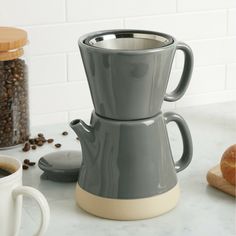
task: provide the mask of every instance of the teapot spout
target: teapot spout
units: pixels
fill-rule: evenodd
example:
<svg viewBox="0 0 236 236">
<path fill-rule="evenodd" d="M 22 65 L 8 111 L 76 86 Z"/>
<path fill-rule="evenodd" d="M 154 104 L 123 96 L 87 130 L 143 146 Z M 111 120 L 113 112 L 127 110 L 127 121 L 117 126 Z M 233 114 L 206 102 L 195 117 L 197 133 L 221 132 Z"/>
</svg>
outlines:
<svg viewBox="0 0 236 236">
<path fill-rule="evenodd" d="M 90 141 L 91 143 L 94 139 L 93 127 L 88 125 L 83 121 L 79 119 L 74 119 L 76 120 L 71 121 L 70 126 L 74 131 L 77 135 L 80 141 L 83 142 Z"/>
</svg>

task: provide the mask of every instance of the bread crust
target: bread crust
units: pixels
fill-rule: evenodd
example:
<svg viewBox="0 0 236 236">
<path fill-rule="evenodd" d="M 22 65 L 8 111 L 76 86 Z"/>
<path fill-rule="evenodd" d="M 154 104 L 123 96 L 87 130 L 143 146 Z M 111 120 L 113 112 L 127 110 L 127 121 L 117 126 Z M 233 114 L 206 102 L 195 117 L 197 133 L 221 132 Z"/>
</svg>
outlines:
<svg viewBox="0 0 236 236">
<path fill-rule="evenodd" d="M 226 149 L 222 156 L 220 165 L 223 177 L 230 183 L 233 185 L 236 185 L 236 144 L 233 145 Z"/>
</svg>

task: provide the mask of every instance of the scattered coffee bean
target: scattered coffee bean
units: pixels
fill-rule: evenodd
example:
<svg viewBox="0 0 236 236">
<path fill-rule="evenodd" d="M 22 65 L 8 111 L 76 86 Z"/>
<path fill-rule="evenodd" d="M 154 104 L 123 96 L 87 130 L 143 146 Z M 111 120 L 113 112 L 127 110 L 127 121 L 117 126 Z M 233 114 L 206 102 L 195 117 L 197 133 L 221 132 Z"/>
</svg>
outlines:
<svg viewBox="0 0 236 236">
<path fill-rule="evenodd" d="M 55 145 L 56 148 L 60 148 L 61 146 L 62 145 L 58 143 L 56 144 Z"/>
<path fill-rule="evenodd" d="M 53 143 L 54 141 L 54 139 L 48 139 L 47 142 L 49 143 Z"/>
<path fill-rule="evenodd" d="M 43 146 L 46 142 L 49 143 L 49 144 L 54 142 L 54 138 L 53 140 L 52 138 L 46 139 L 43 133 L 38 133 L 36 137 L 34 138 L 29 138 L 27 144 L 26 142 L 22 150 L 26 152 L 30 150 L 30 149 L 34 150 L 37 149 L 37 146 Z M 57 148 L 60 148 L 62 145 L 60 143 L 56 143 L 54 146 Z M 66 131 L 62 132 L 62 135 L 68 135 L 68 133 L 69 132 Z M 0 134 L 1 136 L 1 132 Z"/>
<path fill-rule="evenodd" d="M 38 133 L 38 137 L 41 137 L 39 138 L 44 137 L 44 134 L 40 133 Z"/>
<path fill-rule="evenodd" d="M 29 138 L 29 143 L 33 145 L 34 143 L 35 145 L 35 139 L 31 138 L 30 140 Z"/>
<path fill-rule="evenodd" d="M 24 164 L 29 164 L 30 162 L 30 160 L 29 159 L 25 159 L 24 162 Z"/>
<path fill-rule="evenodd" d="M 76 137 L 77 140 L 80 141 L 79 137 Z"/>
<path fill-rule="evenodd" d="M 33 166 L 37 163 L 35 162 L 29 162 L 28 164 L 29 166 Z"/>
<path fill-rule="evenodd" d="M 25 146 L 30 147 L 30 143 L 28 141 L 27 143 L 26 141 Z"/>
<path fill-rule="evenodd" d="M 38 147 L 39 146 L 43 146 L 43 142 L 41 140 L 36 143 Z"/>
<path fill-rule="evenodd" d="M 28 159 L 25 159 L 23 162 L 23 169 L 27 169 L 30 167 L 28 166 L 33 166 L 37 163 L 35 162 L 33 162 Z"/>
<path fill-rule="evenodd" d="M 23 153 L 24 152 L 28 152 L 30 150 L 28 149 L 24 147 L 25 148 L 22 148 Z"/>
<path fill-rule="evenodd" d="M 44 143 L 48 141 L 43 137 L 42 136 L 41 141 Z"/>
<path fill-rule="evenodd" d="M 37 137 L 39 138 L 35 138 L 35 142 L 36 144 L 41 141 L 41 138 Z"/>
<path fill-rule="evenodd" d="M 30 150 L 30 144 L 29 143 L 25 143 L 24 148 L 23 146 L 22 151 L 27 152 Z"/>
<path fill-rule="evenodd" d="M 23 170 L 27 170 L 29 167 L 30 166 L 24 165 L 22 166 Z"/>
</svg>

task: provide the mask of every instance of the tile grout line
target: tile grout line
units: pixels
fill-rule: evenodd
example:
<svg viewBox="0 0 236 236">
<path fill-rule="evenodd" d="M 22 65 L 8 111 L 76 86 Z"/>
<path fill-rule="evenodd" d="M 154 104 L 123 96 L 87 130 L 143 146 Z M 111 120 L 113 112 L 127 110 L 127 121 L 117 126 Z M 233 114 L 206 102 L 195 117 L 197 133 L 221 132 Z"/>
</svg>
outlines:
<svg viewBox="0 0 236 236">
<path fill-rule="evenodd" d="M 64 6 L 65 20 L 66 24 L 68 21 L 68 11 L 67 4 L 67 0 L 64 0 Z"/>
<path fill-rule="evenodd" d="M 221 40 L 236 39 L 236 35 L 228 36 L 224 35 L 226 36 L 219 36 L 210 38 L 194 39 L 188 39 L 186 40 L 185 38 L 181 39 L 189 42 L 197 43 L 195 42 L 199 43 L 211 41 Z M 64 51 L 60 51 L 39 53 L 31 53 L 31 57 L 35 57 L 39 56 L 37 57 L 44 56 L 49 56 L 57 54 L 62 54 L 77 53 L 77 51 L 75 50 L 66 50 Z"/>
<path fill-rule="evenodd" d="M 217 95 L 217 94 L 220 95 L 235 92 L 236 90 L 234 89 L 228 91 L 222 90 L 218 91 L 211 93 L 211 92 L 199 94 L 196 94 L 188 96 L 186 96 L 190 98 L 197 97 L 198 97 L 202 95 L 209 96 L 213 96 L 214 98 L 213 100 L 211 99 L 208 104 L 218 103 L 220 101 L 216 101 L 218 96 Z M 71 112 L 75 112 L 88 110 L 92 109 L 90 110 L 94 109 L 90 107 L 91 108 L 79 108 L 71 110 L 64 110 L 52 112 L 40 113 L 33 113 L 35 114 L 30 113 L 35 117 L 45 115 L 54 115 L 60 113 L 67 113 L 67 118 L 69 121 L 69 113 Z M 180 103 L 182 102 L 175 102 L 173 108 L 165 108 L 165 110 L 176 109 L 184 106 Z M 202 105 L 207 105 L 203 103 L 199 103 L 201 104 L 187 105 L 194 107 Z M 231 98 L 229 99 L 224 100 L 226 101 L 221 101 L 224 102 L 231 101 L 235 100 Z"/>
<path fill-rule="evenodd" d="M 177 108 L 190 106 L 193 107 L 210 104 L 219 103 L 223 102 L 222 103 L 226 102 L 235 101 L 236 97 L 235 95 L 236 90 L 234 89 L 230 90 L 221 90 L 217 92 L 211 93 L 202 93 L 200 94 L 187 96 L 188 100 L 192 101 L 187 105 L 186 100 L 186 98 L 184 102 L 179 102 L 181 103 L 177 104 Z M 193 98 L 195 101 L 197 100 L 201 97 L 204 96 L 208 98 L 207 101 L 202 102 L 201 98 L 199 103 L 199 100 L 197 103 L 193 102 Z M 219 101 L 219 96 L 222 96 L 223 94 L 225 99 L 222 100 L 221 97 Z M 231 95 L 230 97 L 224 95 Z M 210 98 L 212 99 L 209 99 Z"/>
<path fill-rule="evenodd" d="M 45 112 L 41 113 L 32 113 L 31 111 L 31 115 L 36 116 L 47 115 L 51 115 L 61 113 L 65 113 L 69 112 L 67 113 L 74 112 L 82 111 L 91 110 L 91 112 L 94 108 L 93 106 L 89 106 L 89 107 L 80 108 L 72 109 L 73 110 L 67 109 L 56 111 L 44 113 Z"/>
<path fill-rule="evenodd" d="M 79 81 L 69 81 L 61 82 L 53 83 L 41 84 L 35 85 L 31 85 L 30 88 L 37 88 L 56 86 L 54 85 L 58 86 L 67 85 L 75 84 L 73 85 L 83 84 L 87 84 L 87 81 L 85 80 L 81 80 Z"/>
<path fill-rule="evenodd" d="M 229 9 L 227 9 L 227 13 L 226 26 L 226 36 L 229 36 Z"/>
<path fill-rule="evenodd" d="M 126 19 L 129 20 L 143 19 L 150 18 L 161 17 L 173 15 L 191 15 L 191 16 L 195 14 L 202 14 L 217 13 L 221 12 L 221 13 L 226 11 L 228 9 L 223 8 L 221 9 L 208 10 L 196 11 L 188 11 L 184 12 L 176 11 L 176 8 L 174 12 L 169 12 L 163 13 L 157 14 L 159 13 L 147 15 L 133 16 L 127 16 Z M 110 18 L 106 18 L 102 20 L 107 20 Z M 102 19 L 97 19 L 100 20 Z"/>
<path fill-rule="evenodd" d="M 68 21 L 67 6 L 65 3 L 65 20 L 67 21 L 60 21 L 52 23 L 34 24 L 31 25 L 23 24 L 16 25 L 16 26 L 21 27 L 45 27 L 49 27 L 68 24 L 73 24 L 88 23 L 95 22 L 120 20 L 122 19 L 120 15 L 120 17 L 108 18 L 88 19 L 88 20 Z M 196 14 L 205 14 L 217 12 L 222 12 L 228 9 L 225 8 L 208 10 L 188 11 L 183 12 L 176 10 L 177 8 L 177 6 L 176 5 L 175 11 L 169 12 L 159 13 L 148 15 L 144 15 L 132 16 L 124 17 L 127 19 L 146 18 L 153 17 L 166 16 L 178 14 L 191 14 L 189 15 Z M 64 1 L 67 2 L 67 1 L 68 0 Z"/>
<path fill-rule="evenodd" d="M 31 24 L 33 25 L 22 24 L 16 25 L 18 24 L 14 25 L 18 27 L 31 28 L 48 27 L 50 27 L 63 26 L 68 25 L 85 24 L 107 22 L 122 20 L 122 18 L 120 17 L 113 17 L 115 18 L 110 18 L 92 19 L 86 20 L 70 21 L 66 20 L 68 21 L 58 21 L 53 23 L 52 22 L 43 24 Z M 66 19 L 67 17 L 68 18 L 68 14 L 67 15 Z"/>
<path fill-rule="evenodd" d="M 38 88 L 46 86 L 53 86 L 69 84 L 75 84 L 86 83 L 86 79 L 80 80 L 69 80 L 69 79 L 62 82 L 53 82 L 49 83 L 33 84 L 31 82 L 30 88 Z M 225 64 L 209 64 L 207 65 L 198 65 L 194 67 L 194 70 L 202 69 L 207 68 L 212 68 L 225 66 Z M 182 66 L 180 67 L 176 67 L 173 65 L 174 66 L 172 70 L 175 71 L 182 71 Z M 68 74 L 67 76 L 66 74 L 67 78 L 69 78 Z M 235 63 L 230 63 L 233 64 Z"/>
</svg>

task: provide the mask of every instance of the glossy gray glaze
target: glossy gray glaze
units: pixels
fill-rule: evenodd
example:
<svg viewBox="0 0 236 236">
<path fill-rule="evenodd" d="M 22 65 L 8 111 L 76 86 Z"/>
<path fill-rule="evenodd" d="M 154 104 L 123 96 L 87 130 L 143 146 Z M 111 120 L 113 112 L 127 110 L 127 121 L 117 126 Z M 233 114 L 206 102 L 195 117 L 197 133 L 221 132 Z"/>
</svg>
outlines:
<svg viewBox="0 0 236 236">
<path fill-rule="evenodd" d="M 156 116 L 151 118 L 137 121 L 117 121 L 101 118 L 94 111 L 91 118 L 90 126 L 86 124 L 81 120 L 73 120 L 70 125 L 79 137 L 82 146 L 83 160 L 78 181 L 80 186 L 87 191 L 96 195 L 104 197 L 120 199 L 135 199 L 148 197 L 163 193 L 174 187 L 177 182 L 176 171 L 182 170 L 187 167 L 191 160 L 192 156 L 192 144 L 190 132 L 184 120 L 177 114 L 170 112 L 163 115 L 160 113 Z M 171 121 L 176 122 L 180 130 L 183 139 L 184 151 L 180 160 L 176 163 L 173 162 L 166 126 Z"/>
<path fill-rule="evenodd" d="M 40 158 L 38 164 L 39 168 L 43 170 L 44 172 L 41 176 L 42 179 L 50 180 L 58 182 L 76 182 L 78 178 L 79 173 L 82 160 L 82 155 L 81 151 L 65 150 L 67 151 L 60 151 L 49 153 Z"/>
<path fill-rule="evenodd" d="M 79 39 L 79 46 L 88 81 L 92 98 L 96 113 L 104 117 L 119 120 L 133 120 L 151 117 L 159 113 L 164 99 L 167 101 L 175 101 L 181 98 L 187 89 L 191 76 L 193 64 L 193 57 L 191 49 L 185 44 L 181 42 L 177 42 L 173 37 L 165 34 L 151 31 L 135 30 L 110 30 L 108 31 L 101 31 L 88 34 Z M 131 33 L 150 35 L 162 36 L 169 40 L 166 45 L 160 44 L 160 47 L 139 49 L 141 48 L 131 50 L 119 48 L 119 49 L 106 48 L 106 44 L 102 47 L 91 45 L 87 42 L 94 38 L 101 38 L 105 35 L 114 34 L 124 34 Z M 178 49 L 184 51 L 185 59 L 184 69 L 179 83 L 175 90 L 169 94 L 165 94 L 175 53 Z"/>
</svg>

